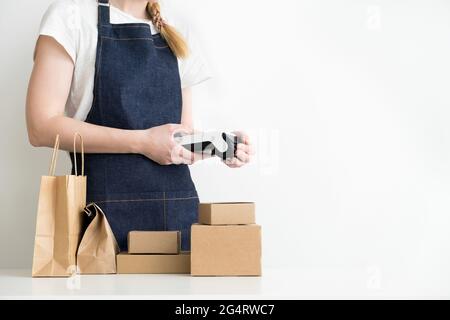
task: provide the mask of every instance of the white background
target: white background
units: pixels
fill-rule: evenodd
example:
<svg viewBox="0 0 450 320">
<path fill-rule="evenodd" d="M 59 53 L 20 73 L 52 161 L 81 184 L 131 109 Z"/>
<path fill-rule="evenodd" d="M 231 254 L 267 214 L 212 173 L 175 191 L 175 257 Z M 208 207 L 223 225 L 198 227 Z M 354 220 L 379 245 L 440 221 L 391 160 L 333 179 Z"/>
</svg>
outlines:
<svg viewBox="0 0 450 320">
<path fill-rule="evenodd" d="M 388 288 L 400 283 L 411 283 L 417 288 L 439 295 L 450 295 L 450 111 L 450 2 L 442 0 L 309 0 L 244 0 L 165 0 L 166 8 L 177 12 L 193 26 L 214 73 L 214 80 L 195 88 L 195 117 L 199 129 L 245 129 L 253 135 L 259 155 L 252 165 L 240 170 L 231 170 L 213 160 L 195 165 L 192 170 L 202 201 L 255 201 L 257 205 L 257 220 L 263 227 L 263 254 L 265 267 L 324 268 L 365 275 L 361 279 L 376 288 Z M 47 172 L 50 156 L 49 149 L 34 149 L 28 145 L 24 117 L 25 92 L 32 63 L 32 53 L 40 19 L 51 0 L 16 0 L 0 2 L 0 105 L 2 110 L 0 144 L 0 268 L 29 268 L 31 263 L 39 177 Z M 63 174 L 68 168 L 69 160 L 62 156 L 58 171 Z"/>
</svg>

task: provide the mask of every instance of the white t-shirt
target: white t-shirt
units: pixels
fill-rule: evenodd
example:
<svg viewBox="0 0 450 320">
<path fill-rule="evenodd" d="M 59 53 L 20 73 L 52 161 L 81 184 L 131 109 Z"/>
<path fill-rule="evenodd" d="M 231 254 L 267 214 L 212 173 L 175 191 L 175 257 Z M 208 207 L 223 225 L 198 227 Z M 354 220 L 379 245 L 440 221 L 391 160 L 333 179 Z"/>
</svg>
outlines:
<svg viewBox="0 0 450 320">
<path fill-rule="evenodd" d="M 98 18 L 98 7 L 97 0 L 57 0 L 49 7 L 42 20 L 39 34 L 53 37 L 57 42 L 63 46 L 74 62 L 75 66 L 70 92 L 66 106 L 66 112 L 67 116 L 84 121 L 92 107 L 98 30 L 97 26 Z M 189 46 L 190 54 L 188 58 L 179 61 L 179 69 L 182 88 L 191 87 L 210 78 L 209 70 L 205 61 L 202 57 L 201 53 L 189 30 L 166 17 L 162 9 L 162 16 L 184 36 Z M 110 23 L 140 23 L 144 22 L 149 24 L 153 35 L 157 33 L 151 22 L 138 19 L 120 10 L 114 6 L 110 6 Z"/>
</svg>

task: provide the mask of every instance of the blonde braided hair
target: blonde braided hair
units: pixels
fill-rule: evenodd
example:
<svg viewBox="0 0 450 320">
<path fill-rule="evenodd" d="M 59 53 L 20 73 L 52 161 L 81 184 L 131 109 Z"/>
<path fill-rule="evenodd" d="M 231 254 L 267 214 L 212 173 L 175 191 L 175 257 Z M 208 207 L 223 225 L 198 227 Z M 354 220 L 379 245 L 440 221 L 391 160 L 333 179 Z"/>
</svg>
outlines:
<svg viewBox="0 0 450 320">
<path fill-rule="evenodd" d="M 161 36 L 165 39 L 168 45 L 176 57 L 182 59 L 187 58 L 189 54 L 189 49 L 187 43 L 183 37 L 175 28 L 171 26 L 161 17 L 160 6 L 158 2 L 149 2 L 147 5 L 147 10 L 150 16 L 152 22 L 156 29 L 160 32 Z"/>
</svg>

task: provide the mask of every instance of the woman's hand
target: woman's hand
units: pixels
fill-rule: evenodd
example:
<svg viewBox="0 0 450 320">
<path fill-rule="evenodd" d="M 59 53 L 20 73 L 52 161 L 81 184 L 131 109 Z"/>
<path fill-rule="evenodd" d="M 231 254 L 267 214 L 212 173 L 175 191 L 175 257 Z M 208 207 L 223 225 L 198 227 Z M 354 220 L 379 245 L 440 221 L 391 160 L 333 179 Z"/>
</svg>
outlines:
<svg viewBox="0 0 450 320">
<path fill-rule="evenodd" d="M 248 135 L 242 132 L 232 132 L 237 135 L 242 143 L 239 143 L 237 146 L 236 156 L 234 158 L 224 161 L 227 166 L 231 168 L 239 168 L 250 162 L 255 152 Z"/>
<path fill-rule="evenodd" d="M 177 133 L 181 133 L 188 134 L 192 133 L 192 129 L 182 125 L 174 124 L 168 124 L 151 128 L 140 132 L 139 143 L 140 146 L 138 152 L 161 165 L 182 164 L 192 164 L 198 160 L 193 153 L 175 143 L 174 136 Z"/>
</svg>

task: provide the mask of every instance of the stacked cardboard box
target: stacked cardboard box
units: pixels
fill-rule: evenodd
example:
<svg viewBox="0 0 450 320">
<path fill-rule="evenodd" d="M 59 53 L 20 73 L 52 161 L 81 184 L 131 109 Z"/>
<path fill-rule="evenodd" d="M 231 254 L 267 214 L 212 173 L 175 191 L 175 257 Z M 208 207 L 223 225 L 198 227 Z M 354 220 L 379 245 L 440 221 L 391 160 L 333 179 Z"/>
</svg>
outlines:
<svg viewBox="0 0 450 320">
<path fill-rule="evenodd" d="M 211 203 L 209 204 L 200 204 L 199 209 L 199 224 L 192 225 L 191 234 L 191 275 L 196 276 L 261 276 L 261 227 L 255 223 L 255 207 L 254 203 Z"/>
<path fill-rule="evenodd" d="M 121 253 L 117 255 L 117 274 L 173 274 L 177 273 L 182 274 L 188 274 L 190 271 L 190 253 L 180 252 L 180 232 L 176 231 L 131 231 L 128 235 L 128 253 Z"/>
</svg>

